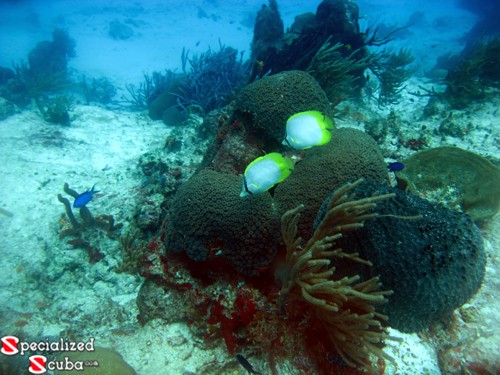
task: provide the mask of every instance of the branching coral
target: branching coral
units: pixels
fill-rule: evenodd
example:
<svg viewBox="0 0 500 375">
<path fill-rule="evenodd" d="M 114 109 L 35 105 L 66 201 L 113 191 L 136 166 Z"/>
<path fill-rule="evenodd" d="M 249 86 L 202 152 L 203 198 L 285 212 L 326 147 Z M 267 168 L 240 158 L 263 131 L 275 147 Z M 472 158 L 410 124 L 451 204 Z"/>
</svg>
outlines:
<svg viewBox="0 0 500 375">
<path fill-rule="evenodd" d="M 404 82 L 409 79 L 412 74 L 416 72 L 416 68 L 408 67 L 414 60 L 414 58 L 408 49 L 401 48 L 398 53 L 391 49 L 385 49 L 379 53 L 373 54 L 371 58 L 370 69 L 380 82 L 378 102 L 380 106 L 397 103 L 401 92 L 404 88 Z"/>
<path fill-rule="evenodd" d="M 67 242 L 75 248 L 82 248 L 86 250 L 89 256 L 90 263 L 95 263 L 103 259 L 104 255 L 100 250 L 84 238 L 84 231 L 88 228 L 97 228 L 106 232 L 108 238 L 113 238 L 118 230 L 122 228 L 123 224 L 115 224 L 113 215 L 101 215 L 94 217 L 86 206 L 80 207 L 79 212 L 82 221 L 80 222 L 77 220 L 72 210 L 70 201 L 59 193 L 57 198 L 65 207 L 66 214 L 70 225 L 66 225 L 66 221 L 63 214 L 60 222 L 67 228 L 62 230 L 59 236 L 61 239 L 70 236 L 75 237 Z M 76 199 L 79 197 L 79 193 L 72 189 L 65 182 L 64 187 L 64 192 Z"/>
<path fill-rule="evenodd" d="M 329 100 L 334 103 L 338 102 L 346 96 L 351 96 L 353 91 L 358 84 L 356 81 L 359 80 L 360 72 L 364 71 L 369 65 L 369 60 L 366 56 L 360 58 L 355 55 L 362 55 L 363 51 L 358 49 L 346 56 L 341 52 L 348 48 L 341 43 L 332 44 L 329 38 L 317 52 L 310 62 L 306 71 L 314 77 L 318 81 L 325 92 Z"/>
<path fill-rule="evenodd" d="M 500 87 L 500 73 L 498 73 L 498 66 L 500 62 L 500 38 L 496 38 L 487 43 L 478 43 L 473 49 L 462 54 L 459 62 L 449 70 L 445 80 L 447 87 L 445 94 L 447 99 L 453 107 L 459 109 L 464 108 L 473 101 L 479 100 L 487 96 L 487 88 L 491 86 L 494 87 Z"/>
<path fill-rule="evenodd" d="M 126 89 L 130 97 L 125 100 L 133 109 L 142 110 L 147 109 L 152 102 L 162 94 L 167 93 L 173 90 L 172 88 L 178 75 L 174 72 L 170 70 L 166 70 L 165 73 L 157 72 L 150 74 L 145 73 L 143 76 L 143 82 L 141 82 L 138 88 L 131 84 L 126 84 Z"/>
<path fill-rule="evenodd" d="M 35 102 L 44 120 L 51 123 L 62 125 L 66 125 L 66 126 L 70 124 L 70 117 L 69 113 L 74 107 L 74 101 L 72 97 L 65 95 L 58 95 L 51 97 L 45 95 L 41 95 L 35 98 Z"/>
<path fill-rule="evenodd" d="M 357 252 L 350 253 L 335 247 L 336 241 L 341 238 L 344 234 L 362 227 L 365 221 L 378 217 L 379 214 L 370 211 L 375 208 L 378 201 L 393 198 L 394 194 L 373 195 L 372 197 L 356 200 L 351 191 L 363 182 L 363 178 L 354 182 L 346 184 L 334 192 L 328 203 L 324 217 L 307 243 L 302 247 L 302 239 L 297 237 L 297 226 L 303 206 L 287 211 L 282 217 L 281 227 L 283 239 L 287 249 L 286 264 L 288 272 L 283 275 L 280 296 L 280 305 L 283 306 L 286 298 L 295 287 L 299 288 L 303 299 L 309 304 L 323 324 L 336 351 L 345 363 L 353 367 L 370 367 L 369 356 L 373 355 L 379 358 L 392 359 L 382 349 L 383 341 L 391 338 L 380 322 L 387 320 L 386 316 L 375 311 L 374 304 L 385 303 L 390 291 L 380 291 L 381 284 L 378 277 L 361 282 L 359 275 L 337 279 L 333 278 L 335 271 L 334 260 L 341 258 L 371 266 L 371 262 L 360 258 Z"/>
<path fill-rule="evenodd" d="M 179 89 L 175 94 L 179 99 L 181 104 L 184 106 L 195 104 L 200 106 L 207 112 L 222 107 L 234 98 L 236 90 L 243 85 L 249 72 L 248 64 L 243 61 L 243 54 L 232 48 L 220 44 L 220 50 L 216 52 L 210 49 L 203 53 L 196 55 L 191 58 L 188 57 L 188 52 L 184 50 L 181 57 L 184 75 L 180 80 Z M 187 71 L 185 70 L 188 62 L 191 68 Z"/>
</svg>

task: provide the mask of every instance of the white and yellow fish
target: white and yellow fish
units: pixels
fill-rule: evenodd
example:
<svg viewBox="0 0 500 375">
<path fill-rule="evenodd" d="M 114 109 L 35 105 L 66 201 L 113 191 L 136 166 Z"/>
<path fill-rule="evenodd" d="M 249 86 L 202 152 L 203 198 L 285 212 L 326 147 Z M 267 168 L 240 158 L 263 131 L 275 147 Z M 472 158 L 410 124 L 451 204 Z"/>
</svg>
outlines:
<svg viewBox="0 0 500 375">
<path fill-rule="evenodd" d="M 268 154 L 257 158 L 250 163 L 245 170 L 243 178 L 242 190 L 239 197 L 244 197 L 251 194 L 258 194 L 266 191 L 287 178 L 295 166 L 291 158 L 285 157 L 278 153 L 270 153 Z"/>
<path fill-rule="evenodd" d="M 331 137 L 331 132 L 334 128 L 332 120 L 321 112 L 317 111 L 307 111 L 305 112 L 300 112 L 293 115 L 287 120 L 285 138 L 282 143 L 283 145 L 287 145 L 296 149 L 307 149 L 316 146 L 324 145 L 330 141 Z"/>
</svg>

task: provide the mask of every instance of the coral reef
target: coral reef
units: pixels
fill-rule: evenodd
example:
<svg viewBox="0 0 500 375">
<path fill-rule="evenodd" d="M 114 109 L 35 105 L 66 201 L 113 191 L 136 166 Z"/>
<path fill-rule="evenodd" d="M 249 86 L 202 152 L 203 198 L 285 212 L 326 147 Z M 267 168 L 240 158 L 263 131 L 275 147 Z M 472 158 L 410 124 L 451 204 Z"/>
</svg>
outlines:
<svg viewBox="0 0 500 375">
<path fill-rule="evenodd" d="M 295 22 L 285 34 L 283 30 L 283 26 L 275 0 L 270 2 L 269 6 L 264 5 L 257 15 L 254 30 L 254 38 L 252 44 L 252 57 L 253 69 L 249 82 L 268 74 L 274 74 L 295 69 L 309 71 L 324 89 L 333 105 L 348 97 L 359 97 L 367 81 L 364 72 L 368 67 L 378 79 L 378 95 L 376 99 L 381 106 L 396 103 L 405 82 L 416 70 L 407 66 L 414 60 L 408 49 L 401 49 L 398 53 L 389 48 L 377 53 L 368 51 L 367 46 L 381 46 L 393 40 L 395 34 L 406 27 L 401 27 L 387 32 L 383 38 L 378 37 L 379 26 L 372 33 L 368 30 L 361 32 L 358 22 L 359 18 L 359 8 L 353 0 L 324 0 L 319 5 L 315 14 L 307 13 L 296 17 Z"/>
<path fill-rule="evenodd" d="M 494 216 L 500 208 L 500 169 L 484 158 L 472 152 L 455 147 L 438 147 L 416 153 L 404 161 L 406 168 L 397 174 L 401 184 L 408 185 L 409 190 L 430 200 L 444 204 L 450 208 L 465 212 L 478 222 L 483 222 Z"/>
<path fill-rule="evenodd" d="M 385 340 L 391 338 L 381 323 L 388 318 L 375 311 L 374 304 L 386 303 L 391 291 L 380 291 L 381 284 L 377 276 L 360 283 L 360 275 L 354 275 L 336 278 L 335 273 L 338 258 L 371 266 L 370 262 L 359 257 L 359 253 L 343 251 L 336 242 L 347 233 L 363 227 L 364 222 L 377 217 L 377 213 L 369 213 L 376 207 L 377 202 L 394 197 L 393 193 L 373 196 L 357 200 L 353 198 L 352 190 L 364 181 L 360 179 L 352 183 L 345 184 L 334 192 L 328 200 L 323 217 L 317 226 L 311 238 L 304 245 L 297 235 L 297 225 L 303 205 L 284 213 L 282 220 L 282 236 L 287 249 L 285 271 L 282 271 L 282 288 L 280 294 L 280 300 L 282 305 L 292 290 L 298 286 L 302 297 L 311 307 L 322 323 L 336 351 L 345 363 L 353 367 L 371 367 L 370 355 L 380 358 L 392 359 L 381 348 Z"/>
<path fill-rule="evenodd" d="M 269 264 L 275 257 L 279 243 L 276 233 L 279 226 L 272 204 L 272 197 L 268 194 L 263 194 L 242 199 L 238 196 L 241 189 L 241 180 L 238 176 L 218 173 L 210 170 L 204 170 L 195 175 L 178 190 L 170 212 L 170 221 L 168 226 L 165 244 L 168 250 L 179 252 L 184 250 L 190 258 L 199 261 L 222 256 L 237 270 L 245 274 L 256 274 L 260 268 Z"/>
<path fill-rule="evenodd" d="M 87 251 L 90 263 L 94 263 L 99 261 L 105 256 L 98 248 L 92 245 L 89 241 L 85 239 L 84 235 L 87 230 L 91 228 L 96 228 L 105 232 L 108 237 L 113 238 L 118 230 L 124 225 L 122 224 L 115 224 L 114 219 L 112 215 L 101 215 L 94 217 L 86 206 L 80 207 L 79 212 L 82 222 L 78 221 L 73 212 L 69 200 L 58 193 L 57 199 L 65 206 L 66 217 L 62 216 L 60 222 L 62 229 L 59 236 L 61 239 L 68 236 L 75 237 L 67 242 L 75 248 L 82 248 Z M 64 183 L 64 192 L 76 199 L 79 195 L 75 190 L 71 189 L 67 183 Z"/>
<path fill-rule="evenodd" d="M 62 29 L 55 29 L 52 35 L 52 41 L 44 41 L 40 42 L 30 51 L 28 55 L 29 73 L 34 76 L 61 74 L 65 75 L 67 72 L 67 64 L 70 59 L 76 57 L 76 52 L 75 50 L 76 44 L 75 40 L 71 38 L 66 30 Z"/>
<path fill-rule="evenodd" d="M 186 50 L 183 54 L 183 74 L 180 78 L 178 90 L 175 93 L 183 106 L 195 104 L 201 106 L 207 113 L 214 109 L 222 107 L 230 102 L 234 97 L 237 89 L 244 84 L 248 75 L 248 65 L 243 62 L 242 53 L 238 53 L 236 49 L 220 44 L 219 51 L 213 51 L 210 49 L 203 53 L 189 58 Z M 189 69 L 185 68 L 189 63 Z"/>
<path fill-rule="evenodd" d="M 154 72 L 150 75 L 144 73 L 144 79 L 137 89 L 134 85 L 126 85 L 130 97 L 127 102 L 135 109 L 142 110 L 148 108 L 149 116 L 154 120 L 162 120 L 168 125 L 181 123 L 187 116 L 188 111 L 186 107 L 191 106 L 200 106 L 206 114 L 215 109 L 220 108 L 229 103 L 235 97 L 237 89 L 243 85 L 248 75 L 248 64 L 243 61 L 242 53 L 232 48 L 220 44 L 219 52 L 209 49 L 205 52 L 190 58 L 188 50 L 184 49 L 181 56 L 183 72 L 179 74 L 167 69 L 164 73 Z"/>
<path fill-rule="evenodd" d="M 147 250 L 140 242 L 138 237 L 140 232 L 134 229 L 130 229 L 128 232 L 121 236 L 119 240 L 121 245 L 121 256 L 122 258 L 117 268 L 117 272 L 123 272 L 128 273 L 133 275 L 140 274 L 142 264 L 145 256 L 146 256 Z"/>
<path fill-rule="evenodd" d="M 44 120 L 51 123 L 67 126 L 70 125 L 70 117 L 69 112 L 74 108 L 73 102 L 73 98 L 69 96 L 65 95 L 57 95 L 53 97 L 49 97 L 44 95 L 40 95 L 35 98 L 35 102 Z"/>
<path fill-rule="evenodd" d="M 287 304 L 280 309 L 278 301 L 279 286 L 276 284 L 272 273 L 265 273 L 256 278 L 243 278 L 237 273 L 210 260 L 202 263 L 194 262 L 181 253 L 165 252 L 163 245 L 164 233 L 163 228 L 156 237 L 145 246 L 147 250 L 143 261 L 141 274 L 147 280 L 141 288 L 137 300 L 140 313 L 138 317 L 140 323 L 144 324 L 151 319 L 160 318 L 169 322 L 187 320 L 192 333 L 202 341 L 205 348 L 220 344 L 222 339 L 230 353 L 245 352 L 250 348 L 257 357 L 261 358 L 272 373 L 276 373 L 279 364 L 284 361 L 289 362 L 305 373 L 327 374 L 333 372 L 344 373 L 348 368 L 335 350 L 323 326 L 311 309 L 310 304 L 295 297 L 295 290 L 288 295 Z"/>
<path fill-rule="evenodd" d="M 386 164 L 375 141 L 370 136 L 359 130 L 347 128 L 340 128 L 335 131 L 330 143 L 320 148 L 312 149 L 307 151 L 302 161 L 296 165 L 294 171 L 287 180 L 277 186 L 274 196 L 276 202 L 282 213 L 301 204 L 305 206 L 299 226 L 301 236 L 310 237 L 317 211 L 331 190 L 349 181 L 363 177 L 385 183 L 389 183 Z"/>
<path fill-rule="evenodd" d="M 358 85 L 356 81 L 359 79 L 359 72 L 365 70 L 369 65 L 369 58 L 356 59 L 355 56 L 360 52 L 357 49 L 345 57 L 341 52 L 344 46 L 340 43 L 332 45 L 329 38 L 317 52 L 312 59 L 306 71 L 316 79 L 325 92 L 331 103 L 338 103 L 347 97 L 354 96 L 356 89 Z"/>
<path fill-rule="evenodd" d="M 497 67 L 500 63 L 500 38 L 497 38 L 490 41 L 477 43 L 470 51 L 464 51 L 461 55 L 458 62 L 449 70 L 445 80 L 447 86 L 446 91 L 444 96 L 453 108 L 461 109 L 473 102 L 487 97 L 487 87 L 500 87 L 500 74 Z"/>
<path fill-rule="evenodd" d="M 83 76 L 80 84 L 87 104 L 88 105 L 92 102 L 103 104 L 109 104 L 112 100 L 116 93 L 116 88 L 109 79 L 104 77 L 98 78 L 92 78 L 89 82 L 85 76 Z"/>
<path fill-rule="evenodd" d="M 252 196 L 247 199 L 240 199 L 241 178 L 232 174 L 224 174 L 209 170 L 203 170 L 194 176 L 178 190 L 170 210 L 170 220 L 167 232 L 166 249 L 177 251 L 186 251 L 189 258 L 200 261 L 214 256 L 213 252 L 220 253 L 237 270 L 245 274 L 257 274 L 260 269 L 270 264 L 275 257 L 280 240 L 278 235 L 279 218 L 282 213 L 302 203 L 306 205 L 301 226 L 301 235 L 310 234 L 316 213 L 330 190 L 354 178 L 365 177 L 384 182 L 388 181 L 387 168 L 374 141 L 362 132 L 352 129 L 339 129 L 330 144 L 304 153 L 305 157 L 295 168 L 294 173 L 284 182 L 277 186 L 273 197 L 268 193 Z"/>
<path fill-rule="evenodd" d="M 416 68 L 407 67 L 415 60 L 409 50 L 404 48 L 396 52 L 391 49 L 385 49 L 381 52 L 374 54 L 370 57 L 370 69 L 379 80 L 378 95 L 377 101 L 380 106 L 397 103 L 401 92 L 404 88 L 404 83 L 416 70 Z"/>
<path fill-rule="evenodd" d="M 350 235 L 338 240 L 335 244 L 343 249 L 356 249 L 362 258 L 372 262 L 372 267 L 360 266 L 356 273 L 360 274 L 363 281 L 379 275 L 383 287 L 393 291 L 387 304 L 382 306 L 381 311 L 388 316 L 390 326 L 404 332 L 413 332 L 421 330 L 437 320 L 446 316 L 469 300 L 477 291 L 481 285 L 485 270 L 486 257 L 480 231 L 468 216 L 456 212 L 431 203 L 418 197 L 373 181 L 368 181 L 352 190 L 358 198 L 371 198 L 374 191 L 378 194 L 396 194 L 392 199 L 378 202 L 377 210 L 383 214 L 380 219 L 366 222 L 364 226 Z M 340 274 L 353 269 L 351 263 L 338 261 L 336 266 Z"/>
<path fill-rule="evenodd" d="M 360 31 L 358 23 L 359 13 L 358 7 L 353 0 L 324 0 L 319 5 L 315 15 L 308 14 L 297 17 L 295 22 L 287 32 L 283 33 L 281 20 L 275 1 L 270 1 L 269 6 L 263 6 L 256 19 L 254 30 L 254 38 L 252 44 L 252 62 L 260 66 L 259 71 L 263 73 L 269 72 L 273 74 L 292 69 L 306 70 L 313 58 L 328 39 L 333 45 L 340 43 L 344 45 L 341 51 L 344 56 L 350 55 L 353 50 L 360 50 L 355 59 L 363 59 L 366 55 L 364 36 Z M 362 69 L 356 74 L 363 85 Z M 308 21 L 304 26 L 304 19 Z"/>
<path fill-rule="evenodd" d="M 52 41 L 43 41 L 38 43 L 28 54 L 28 63 L 22 63 L 14 66 L 14 75 L 7 73 L 5 82 L 0 82 L 0 96 L 1 96 L 19 106 L 24 107 L 30 104 L 32 98 L 37 98 L 41 96 L 48 96 L 64 87 L 67 83 L 67 65 L 70 59 L 76 56 L 75 48 L 77 43 L 71 38 L 66 30 L 60 29 L 55 29 L 52 35 Z"/>
<path fill-rule="evenodd" d="M 289 117 L 298 112 L 310 110 L 318 110 L 331 117 L 331 111 L 328 99 L 324 92 L 312 76 L 304 72 L 296 70 L 284 72 L 260 79 L 244 87 L 237 96 L 236 103 L 236 113 L 244 119 L 248 130 L 253 130 L 259 134 L 259 140 L 274 146 L 280 145 L 285 135 L 285 124 Z"/>
<path fill-rule="evenodd" d="M 126 89 L 130 97 L 127 99 L 127 103 L 135 110 L 143 110 L 148 109 L 153 112 L 149 113 L 150 117 L 156 120 L 161 118 L 163 111 L 171 106 L 176 104 L 176 97 L 170 93 L 173 89 L 176 79 L 176 73 L 170 70 L 166 70 L 165 73 L 157 72 L 150 74 L 145 73 L 143 76 L 143 81 L 140 83 L 138 88 L 131 84 L 126 84 Z M 150 107 L 155 99 L 162 95 L 168 98 L 166 105 L 158 105 L 158 109 Z"/>
<path fill-rule="evenodd" d="M 269 0 L 269 6 L 264 4 L 258 13 L 255 21 L 252 45 L 252 60 L 257 61 L 261 60 L 263 54 L 268 50 L 272 49 L 276 50 L 282 47 L 282 40 L 284 33 L 284 25 L 278 10 L 277 1 L 275 0 Z M 254 72 L 252 74 L 252 80 L 263 74 L 263 70 L 257 71 L 255 69 L 260 65 L 256 64 L 254 67 Z M 259 69 L 263 69 L 262 65 Z"/>
</svg>

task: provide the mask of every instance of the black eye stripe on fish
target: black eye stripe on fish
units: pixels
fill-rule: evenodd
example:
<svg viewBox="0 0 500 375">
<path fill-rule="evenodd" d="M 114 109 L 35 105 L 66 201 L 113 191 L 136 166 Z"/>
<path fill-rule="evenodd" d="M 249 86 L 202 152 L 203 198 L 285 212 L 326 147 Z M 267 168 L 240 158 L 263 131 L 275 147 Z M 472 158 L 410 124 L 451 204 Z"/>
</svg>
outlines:
<svg viewBox="0 0 500 375">
<path fill-rule="evenodd" d="M 236 358 L 241 365 L 243 367 L 247 370 L 249 374 L 255 374 L 259 375 L 262 374 L 254 370 L 252 365 L 249 363 L 247 359 L 240 354 L 238 354 L 237 353 Z"/>
<path fill-rule="evenodd" d="M 247 181 L 246 177 L 243 176 L 243 182 L 245 191 L 249 194 L 253 194 L 248 188 Z"/>
<path fill-rule="evenodd" d="M 285 157 L 279 153 L 273 152 L 257 158 L 248 165 L 243 175 L 243 182 L 240 197 L 245 197 L 251 194 L 259 194 L 269 190 L 274 186 L 287 178 L 290 174 L 294 167 L 293 160 L 289 157 Z"/>
</svg>

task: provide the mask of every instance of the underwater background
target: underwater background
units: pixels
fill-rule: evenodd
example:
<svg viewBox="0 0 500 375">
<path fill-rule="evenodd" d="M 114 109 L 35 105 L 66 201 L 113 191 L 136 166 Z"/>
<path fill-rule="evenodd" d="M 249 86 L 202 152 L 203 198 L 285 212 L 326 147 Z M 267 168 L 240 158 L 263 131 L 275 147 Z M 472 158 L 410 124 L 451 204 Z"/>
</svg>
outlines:
<svg viewBox="0 0 500 375">
<path fill-rule="evenodd" d="M 496 0 L 397 1 L 393 0 L 254 1 L 234 0 L 106 1 L 10 1 L 0 1 L 0 345 L 0 374 L 69 373 L 118 374 L 500 374 L 500 217 L 500 115 L 500 3 Z M 325 138 L 308 148 L 292 148 L 287 124 L 293 115 L 321 115 L 317 125 Z M 253 179 L 268 171 L 248 169 L 277 152 L 287 160 L 269 190 L 243 197 Z M 298 122 L 300 136 L 310 131 L 307 124 Z"/>
</svg>

